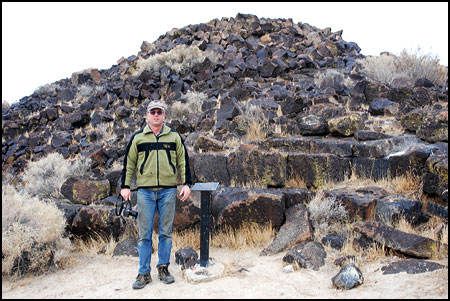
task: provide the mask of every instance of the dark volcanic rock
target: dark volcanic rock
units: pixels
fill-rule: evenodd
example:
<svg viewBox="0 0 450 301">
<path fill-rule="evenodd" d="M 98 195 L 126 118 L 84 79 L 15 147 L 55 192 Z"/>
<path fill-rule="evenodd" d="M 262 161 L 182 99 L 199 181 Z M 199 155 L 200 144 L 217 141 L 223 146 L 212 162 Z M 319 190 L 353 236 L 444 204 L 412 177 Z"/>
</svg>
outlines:
<svg viewBox="0 0 450 301">
<path fill-rule="evenodd" d="M 285 213 L 286 215 L 286 221 L 275 236 L 271 244 L 262 251 L 261 254 L 266 255 L 274 254 L 280 252 L 285 249 L 291 246 L 299 243 L 303 241 L 311 240 L 313 237 L 313 231 L 312 226 L 309 219 L 309 214 L 305 206 L 301 204 L 298 204 L 287 209 Z"/>
<path fill-rule="evenodd" d="M 345 188 L 335 189 L 325 193 L 328 195 L 333 195 L 346 209 L 348 213 L 348 217 L 350 221 L 363 220 L 374 220 L 375 216 L 375 211 L 377 200 L 385 196 L 387 192 L 381 188 L 375 187 L 362 187 L 357 189 L 349 188 Z"/>
<path fill-rule="evenodd" d="M 429 272 L 439 269 L 448 269 L 448 267 L 431 261 L 421 260 L 410 258 L 412 259 L 407 259 L 391 263 L 386 266 L 384 266 L 380 269 L 383 271 L 383 275 L 392 274 L 397 274 L 402 272 L 406 272 L 409 274 L 413 274 Z"/>
<path fill-rule="evenodd" d="M 285 211 L 285 205 L 282 193 L 265 189 L 228 188 L 223 187 L 213 194 L 214 201 L 212 204 L 212 210 L 214 224 L 218 228 L 229 227 L 237 229 L 244 225 L 249 224 L 267 225 L 269 223 L 274 227 L 278 227 L 282 225 Z"/>
<path fill-rule="evenodd" d="M 72 222 L 71 228 L 71 232 L 75 235 L 84 239 L 91 238 L 98 238 L 99 235 L 106 239 L 111 236 L 117 240 L 125 230 L 125 225 L 121 217 L 115 215 L 114 208 L 106 207 L 96 207 L 86 206 L 79 209 Z"/>
<path fill-rule="evenodd" d="M 113 252 L 113 256 L 117 256 L 126 255 L 134 257 L 138 257 L 139 255 L 137 246 L 138 240 L 137 238 L 132 237 L 128 237 L 122 241 L 117 244 Z"/>
<path fill-rule="evenodd" d="M 200 182 L 218 182 L 222 185 L 229 186 L 230 184 L 230 176 L 228 172 L 227 164 L 227 160 L 228 156 L 223 153 L 203 153 L 201 154 L 194 154 L 191 157 L 193 161 L 193 172 L 197 181 Z"/>
<path fill-rule="evenodd" d="M 283 262 L 293 263 L 297 263 L 301 268 L 305 268 L 312 269 L 318 271 L 320 267 L 325 264 L 326 253 L 321 243 L 313 241 L 306 241 L 298 244 L 291 248 L 288 252 L 283 258 Z"/>
<path fill-rule="evenodd" d="M 413 234 L 406 233 L 385 225 L 379 222 L 371 221 L 365 222 L 357 222 L 352 225 L 352 229 L 363 234 L 372 240 L 405 254 L 413 257 L 424 258 L 430 258 L 432 255 L 434 250 L 441 247 L 447 249 L 447 245 L 439 243 L 431 239 Z"/>
<path fill-rule="evenodd" d="M 332 284 L 338 288 L 346 290 L 351 289 L 359 285 L 363 284 L 364 280 L 364 278 L 360 270 L 352 263 L 341 268 L 337 275 L 335 275 L 332 279 Z"/>
<path fill-rule="evenodd" d="M 396 195 L 392 196 L 387 196 L 383 198 L 377 200 L 375 208 L 375 220 L 385 223 L 390 224 L 397 222 L 402 216 L 410 223 L 414 225 L 428 221 L 428 219 L 422 211 L 422 203 L 420 202 L 411 200 L 401 195 Z"/>
<path fill-rule="evenodd" d="M 253 183 L 259 183 L 267 187 L 283 187 L 285 180 L 286 161 L 287 155 L 277 152 L 260 150 L 255 145 L 249 144 L 247 145 L 242 145 L 239 150 L 232 153 L 228 156 L 227 165 L 230 176 L 230 180 L 239 185 L 243 185 Z"/>
<path fill-rule="evenodd" d="M 446 204 L 448 201 L 448 143 L 437 143 L 432 150 L 430 155 L 426 161 L 426 165 L 423 179 L 424 183 L 423 188 L 424 192 L 432 195 L 436 195 L 442 198 Z"/>
<path fill-rule="evenodd" d="M 181 270 L 185 269 L 188 264 L 189 261 L 194 261 L 198 259 L 198 254 L 195 250 L 190 247 L 186 247 L 181 249 L 180 249 L 175 252 L 175 261 L 176 263 L 181 265 Z"/>
<path fill-rule="evenodd" d="M 323 237 L 321 241 L 323 245 L 327 245 L 327 243 L 331 247 L 338 250 L 342 249 L 346 240 L 345 237 L 339 235 L 333 234 L 328 234 L 324 237 Z"/>
<path fill-rule="evenodd" d="M 88 205 L 98 200 L 108 197 L 111 193 L 110 182 L 107 180 L 92 180 L 76 179 L 71 177 L 64 182 L 61 188 L 61 192 L 64 196 L 70 200 L 75 203 L 81 204 Z"/>
</svg>

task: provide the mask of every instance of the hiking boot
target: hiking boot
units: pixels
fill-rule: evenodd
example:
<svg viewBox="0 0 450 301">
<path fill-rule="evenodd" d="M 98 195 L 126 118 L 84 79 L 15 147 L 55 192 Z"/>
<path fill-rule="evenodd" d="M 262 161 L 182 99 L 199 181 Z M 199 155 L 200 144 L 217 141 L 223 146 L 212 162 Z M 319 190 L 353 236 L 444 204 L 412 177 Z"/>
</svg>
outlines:
<svg viewBox="0 0 450 301">
<path fill-rule="evenodd" d="M 170 275 L 169 271 L 168 270 L 168 265 L 161 265 L 157 267 L 158 269 L 158 276 L 161 281 L 166 284 L 169 284 L 174 282 L 174 277 Z"/>
<path fill-rule="evenodd" d="M 147 284 L 151 282 L 152 281 L 150 273 L 146 274 L 138 274 L 137 278 L 136 276 L 136 281 L 132 284 L 133 289 L 142 289 Z"/>
</svg>

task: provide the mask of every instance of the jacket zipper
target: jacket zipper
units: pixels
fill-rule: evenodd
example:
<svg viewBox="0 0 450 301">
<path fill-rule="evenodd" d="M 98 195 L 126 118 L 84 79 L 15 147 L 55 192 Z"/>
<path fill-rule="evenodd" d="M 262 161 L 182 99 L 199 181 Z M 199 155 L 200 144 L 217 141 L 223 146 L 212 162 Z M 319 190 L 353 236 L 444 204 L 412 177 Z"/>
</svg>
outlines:
<svg viewBox="0 0 450 301">
<path fill-rule="evenodd" d="M 157 160 L 157 183 L 158 187 L 160 185 L 159 180 L 159 136 L 156 136 L 156 144 Z"/>
</svg>

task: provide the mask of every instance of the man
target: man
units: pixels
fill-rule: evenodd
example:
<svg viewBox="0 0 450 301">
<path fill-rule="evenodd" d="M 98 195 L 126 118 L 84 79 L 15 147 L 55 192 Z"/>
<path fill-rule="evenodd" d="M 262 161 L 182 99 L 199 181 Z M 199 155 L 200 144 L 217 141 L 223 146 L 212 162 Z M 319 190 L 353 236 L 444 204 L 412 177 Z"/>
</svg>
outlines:
<svg viewBox="0 0 450 301">
<path fill-rule="evenodd" d="M 150 274 L 151 269 L 150 265 L 152 252 L 152 241 L 153 221 L 156 210 L 158 211 L 159 221 L 158 265 L 157 266 L 159 279 L 165 284 L 174 283 L 174 277 L 170 275 L 168 269 L 172 245 L 172 229 L 175 212 L 175 206 L 177 190 L 177 174 L 179 173 L 183 186 L 180 193 L 181 201 L 185 201 L 190 195 L 191 179 L 188 154 L 183 141 L 179 134 L 164 124 L 165 114 L 165 105 L 158 101 L 153 101 L 148 104 L 146 116 L 147 126 L 133 134 L 127 147 L 124 160 L 124 167 L 122 173 L 121 194 L 124 200 L 131 200 L 131 194 L 130 187 L 132 178 L 136 172 L 136 183 L 138 188 L 137 197 L 137 202 L 139 237 L 138 243 L 139 261 L 139 273 L 133 285 L 133 289 L 140 289 L 152 281 Z"/>
</svg>

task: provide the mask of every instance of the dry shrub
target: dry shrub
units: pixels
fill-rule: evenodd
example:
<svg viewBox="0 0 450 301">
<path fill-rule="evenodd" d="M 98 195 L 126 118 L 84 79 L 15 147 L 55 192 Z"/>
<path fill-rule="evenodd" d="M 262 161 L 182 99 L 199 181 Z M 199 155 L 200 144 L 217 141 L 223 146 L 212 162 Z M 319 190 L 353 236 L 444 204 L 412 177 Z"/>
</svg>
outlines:
<svg viewBox="0 0 450 301">
<path fill-rule="evenodd" d="M 113 120 L 112 122 L 105 123 L 101 123 L 97 125 L 96 130 L 103 138 L 106 142 L 108 140 L 110 141 L 114 141 L 117 137 L 113 130 L 114 124 Z"/>
<path fill-rule="evenodd" d="M 6 100 L 2 100 L 2 109 L 5 109 L 10 108 L 10 102 L 9 104 Z"/>
<path fill-rule="evenodd" d="M 446 67 L 439 64 L 439 60 L 437 55 L 427 54 L 421 54 L 420 46 L 418 49 L 409 53 L 406 49 L 403 49 L 399 56 L 397 58 L 396 64 L 396 68 L 400 74 L 406 74 L 410 78 L 414 80 L 421 78 L 426 78 L 435 84 L 439 86 L 444 86 L 448 78 L 448 71 Z"/>
<path fill-rule="evenodd" d="M 182 120 L 188 120 L 190 115 L 195 113 L 201 112 L 201 108 L 203 103 L 208 97 L 204 92 L 198 92 L 188 91 L 185 95 L 181 96 L 186 99 L 186 103 L 184 103 L 177 101 L 173 103 L 168 111 L 169 116 L 168 116 L 171 120 L 175 119 Z"/>
<path fill-rule="evenodd" d="M 87 99 L 92 96 L 96 96 L 97 94 L 103 90 L 103 87 L 99 85 L 91 86 L 87 84 L 82 84 L 77 87 L 77 91 L 75 97 L 76 100 L 80 100 L 81 101 Z"/>
<path fill-rule="evenodd" d="M 71 173 L 70 162 L 65 160 L 61 154 L 54 152 L 39 160 L 34 162 L 30 162 L 24 172 L 23 177 L 26 192 L 33 196 L 44 197 L 55 197 L 59 196 L 59 189 L 64 182 Z"/>
<path fill-rule="evenodd" d="M 358 63 L 360 63 L 362 68 L 361 71 L 369 77 L 367 78 L 387 84 L 391 84 L 394 79 L 402 77 L 406 77 L 412 80 L 416 80 L 420 78 L 426 78 L 438 86 L 444 86 L 448 78 L 448 68 L 439 64 L 439 59 L 435 56 L 431 54 L 420 54 L 420 47 L 415 51 L 409 52 L 405 49 L 401 52 L 399 56 L 384 53 L 379 56 L 372 56 L 362 59 L 358 59 Z"/>
<path fill-rule="evenodd" d="M 153 55 L 146 59 L 139 60 L 136 66 L 136 70 L 135 75 L 138 76 L 145 70 L 153 71 L 157 71 L 161 69 L 164 65 L 178 73 L 191 68 L 195 65 L 203 62 L 205 58 L 207 58 L 214 63 L 216 60 L 212 53 L 201 51 L 196 45 L 186 46 L 185 44 L 181 44 L 176 46 L 169 51 Z"/>
<path fill-rule="evenodd" d="M 246 104 L 240 108 L 241 110 L 241 116 L 235 119 L 237 122 L 240 129 L 246 132 L 246 134 L 243 140 L 248 141 L 260 139 L 263 139 L 267 137 L 267 128 L 268 124 L 267 119 L 261 107 L 251 104 Z"/>
<path fill-rule="evenodd" d="M 60 85 L 55 83 L 51 83 L 53 84 L 46 84 L 38 87 L 38 88 L 33 92 L 39 95 L 53 95 L 57 90 L 61 89 Z"/>
<path fill-rule="evenodd" d="M 353 80 L 344 73 L 345 70 L 341 69 L 327 69 L 323 72 L 318 72 L 314 74 L 314 82 L 316 86 L 322 89 L 322 85 L 325 80 L 331 78 L 333 78 L 336 82 L 340 82 L 345 86 L 349 88 L 353 85 Z"/>
<path fill-rule="evenodd" d="M 343 224 L 347 221 L 348 215 L 347 211 L 340 201 L 336 200 L 335 196 L 328 197 L 324 197 L 324 191 L 318 191 L 312 200 L 307 204 L 307 208 L 310 214 L 310 219 L 313 226 L 315 230 L 326 229 L 334 224 Z"/>
<path fill-rule="evenodd" d="M 25 193 L 18 193 L 15 188 L 10 185 L 2 186 L 2 275 L 6 275 L 21 276 L 27 273 L 40 274 L 46 272 L 50 269 L 57 267 L 66 259 L 71 248 L 70 242 L 67 238 L 63 238 L 64 230 L 66 223 L 63 213 L 53 203 L 42 201 Z"/>
<path fill-rule="evenodd" d="M 37 161 L 30 162 L 24 171 L 23 178 L 24 188 L 27 193 L 33 196 L 37 196 L 40 198 L 57 197 L 61 197 L 59 190 L 61 186 L 69 176 L 86 176 L 90 167 L 90 158 L 79 158 L 72 161 L 67 160 L 60 154 L 56 152 L 49 154 Z"/>
</svg>

